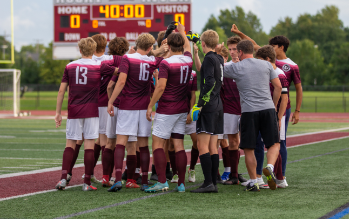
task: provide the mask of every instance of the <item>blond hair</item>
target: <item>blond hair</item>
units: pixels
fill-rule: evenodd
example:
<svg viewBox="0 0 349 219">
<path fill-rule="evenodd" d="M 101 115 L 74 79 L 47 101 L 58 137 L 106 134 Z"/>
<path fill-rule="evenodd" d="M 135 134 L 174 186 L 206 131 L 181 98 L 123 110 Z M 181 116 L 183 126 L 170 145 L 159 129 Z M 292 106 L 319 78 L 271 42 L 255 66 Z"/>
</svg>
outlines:
<svg viewBox="0 0 349 219">
<path fill-rule="evenodd" d="M 146 33 L 142 33 L 144 34 L 139 35 L 138 39 L 136 41 L 136 45 L 137 49 L 140 49 L 146 51 L 151 47 L 153 46 L 155 42 L 156 42 L 154 37 L 150 34 Z"/>
<path fill-rule="evenodd" d="M 223 47 L 221 53 L 221 54 L 223 57 L 224 58 L 228 58 L 229 56 L 229 52 L 227 48 L 225 47 Z"/>
<path fill-rule="evenodd" d="M 208 48 L 215 49 L 216 47 L 219 43 L 219 36 L 217 32 L 212 30 L 206 30 L 201 36 L 201 41 L 205 42 L 205 43 Z"/>
<path fill-rule="evenodd" d="M 88 56 L 92 56 L 96 50 L 97 44 L 91 37 L 86 37 L 88 38 L 82 38 L 78 43 L 78 45 L 82 55 L 88 57 Z"/>
</svg>

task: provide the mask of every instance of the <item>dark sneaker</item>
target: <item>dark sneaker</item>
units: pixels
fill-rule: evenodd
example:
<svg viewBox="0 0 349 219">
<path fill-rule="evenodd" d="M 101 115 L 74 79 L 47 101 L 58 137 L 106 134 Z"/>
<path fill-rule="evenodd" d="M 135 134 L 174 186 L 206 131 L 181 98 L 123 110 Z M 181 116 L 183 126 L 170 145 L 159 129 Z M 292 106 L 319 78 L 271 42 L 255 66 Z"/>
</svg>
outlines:
<svg viewBox="0 0 349 219">
<path fill-rule="evenodd" d="M 158 177 L 156 173 L 152 173 L 150 179 L 150 180 L 154 181 L 158 181 Z"/>
<path fill-rule="evenodd" d="M 194 190 L 192 190 L 189 192 L 196 193 L 209 193 L 216 192 L 216 190 L 215 186 L 211 183 L 210 185 L 206 186 L 204 184 L 198 188 Z M 217 191 L 218 193 L 218 190 Z"/>
<path fill-rule="evenodd" d="M 267 178 L 269 187 L 271 190 L 275 190 L 276 188 L 276 178 L 273 172 L 270 167 L 266 166 L 268 167 L 263 168 L 263 173 Z"/>
<path fill-rule="evenodd" d="M 220 175 L 217 175 L 217 179 L 216 182 L 220 184 L 223 184 L 223 181 Z"/>
<path fill-rule="evenodd" d="M 258 183 L 255 183 L 252 187 L 249 183 L 244 190 L 244 191 L 259 192 L 260 192 L 259 186 Z"/>
<path fill-rule="evenodd" d="M 138 177 L 138 179 L 136 181 L 137 184 L 141 185 L 142 183 L 142 176 Z M 148 181 L 148 185 L 153 185 L 154 183 L 149 180 Z"/>
<path fill-rule="evenodd" d="M 242 174 L 238 174 L 238 181 L 239 179 L 240 183 L 247 182 L 247 179 L 242 176 Z"/>
<path fill-rule="evenodd" d="M 113 185 L 113 186 L 108 189 L 108 192 L 116 192 L 122 189 L 122 183 L 123 182 L 119 181 L 117 182 Z"/>
<path fill-rule="evenodd" d="M 149 187 L 147 184 L 143 184 L 142 186 L 141 184 L 140 190 L 143 191 L 146 189 L 150 188 Z"/>
<path fill-rule="evenodd" d="M 211 193 L 218 193 L 218 186 L 216 185 L 214 185 L 215 189 L 216 190 Z"/>
<path fill-rule="evenodd" d="M 126 182 L 127 178 L 127 170 L 125 169 L 122 175 L 122 180 L 125 180 Z"/>
<path fill-rule="evenodd" d="M 238 178 L 230 178 L 230 179 L 224 182 L 223 185 L 238 185 L 239 183 L 239 182 Z"/>
</svg>

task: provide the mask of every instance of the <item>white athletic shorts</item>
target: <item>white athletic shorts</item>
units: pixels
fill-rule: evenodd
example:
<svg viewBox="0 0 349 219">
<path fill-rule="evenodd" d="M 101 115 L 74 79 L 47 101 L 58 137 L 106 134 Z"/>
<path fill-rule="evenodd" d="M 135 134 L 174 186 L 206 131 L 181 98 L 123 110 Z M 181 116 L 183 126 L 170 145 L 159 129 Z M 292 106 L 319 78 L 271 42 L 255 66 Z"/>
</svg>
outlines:
<svg viewBox="0 0 349 219">
<path fill-rule="evenodd" d="M 153 129 L 153 135 L 163 139 L 170 139 L 171 135 L 171 133 L 183 134 L 184 135 L 185 134 L 186 124 L 187 113 L 185 113 L 170 115 L 156 113 L 155 115 Z"/>
<path fill-rule="evenodd" d="M 103 134 L 106 135 L 107 122 L 109 115 L 107 111 L 107 107 L 98 107 L 99 113 L 99 134 Z"/>
<path fill-rule="evenodd" d="M 98 117 L 94 117 L 92 118 L 72 119 L 67 119 L 66 126 L 66 139 L 75 140 L 82 140 L 82 134 L 84 135 L 84 139 L 97 139 L 99 136 L 99 129 L 98 131 L 99 125 L 99 119 Z"/>
<path fill-rule="evenodd" d="M 239 133 L 239 127 L 240 115 L 231 114 L 227 113 L 224 113 L 224 134 L 235 134 Z"/>
<path fill-rule="evenodd" d="M 218 134 L 218 140 L 228 139 L 228 135 L 226 134 Z"/>
<path fill-rule="evenodd" d="M 140 137 L 150 137 L 151 135 L 151 130 L 152 122 L 147 120 L 146 115 L 147 110 L 121 110 L 119 109 L 118 111 L 116 129 L 116 134 L 119 135 L 137 136 Z"/>
<path fill-rule="evenodd" d="M 286 140 L 286 133 L 285 128 L 286 116 L 283 116 L 281 120 L 280 135 L 280 140 Z"/>
<path fill-rule="evenodd" d="M 186 124 L 185 130 L 185 134 L 188 135 L 192 135 L 190 134 L 196 133 L 196 121 L 192 121 L 190 124 Z"/>
<path fill-rule="evenodd" d="M 107 129 L 107 137 L 111 139 L 115 139 L 116 138 L 116 134 L 117 118 L 118 113 L 119 109 L 118 108 L 114 106 L 114 115 L 112 118 L 109 114 L 108 117 L 106 131 Z M 129 137 L 128 141 L 131 142 L 137 141 L 137 136 L 129 136 Z"/>
</svg>

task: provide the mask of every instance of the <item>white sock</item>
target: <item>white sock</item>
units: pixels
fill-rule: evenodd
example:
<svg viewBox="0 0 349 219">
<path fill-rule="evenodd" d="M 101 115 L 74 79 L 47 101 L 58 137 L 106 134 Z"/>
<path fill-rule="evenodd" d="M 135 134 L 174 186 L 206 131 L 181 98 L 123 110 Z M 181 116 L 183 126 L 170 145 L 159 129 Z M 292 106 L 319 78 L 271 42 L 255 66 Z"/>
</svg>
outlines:
<svg viewBox="0 0 349 219">
<path fill-rule="evenodd" d="M 262 177 L 258 178 L 257 176 L 257 181 L 263 181 L 263 178 Z"/>
<path fill-rule="evenodd" d="M 271 164 L 267 164 L 267 167 L 270 167 L 272 172 L 274 171 L 274 166 Z"/>
<path fill-rule="evenodd" d="M 224 173 L 225 172 L 231 172 L 231 167 L 225 167 Z"/>
<path fill-rule="evenodd" d="M 257 184 L 257 179 L 251 179 L 250 184 L 250 186 L 253 186 L 256 182 Z"/>
<path fill-rule="evenodd" d="M 135 173 L 139 173 L 140 172 L 140 168 L 136 168 Z"/>
</svg>

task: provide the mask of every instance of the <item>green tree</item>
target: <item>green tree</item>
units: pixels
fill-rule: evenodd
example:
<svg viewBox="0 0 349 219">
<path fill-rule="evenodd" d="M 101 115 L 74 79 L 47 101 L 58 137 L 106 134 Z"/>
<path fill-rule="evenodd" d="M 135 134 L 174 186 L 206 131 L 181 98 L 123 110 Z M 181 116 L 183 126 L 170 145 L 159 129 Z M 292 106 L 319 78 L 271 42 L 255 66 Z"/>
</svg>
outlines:
<svg viewBox="0 0 349 219">
<path fill-rule="evenodd" d="M 331 65 L 333 66 L 332 71 L 333 69 L 332 77 L 335 78 L 337 83 L 340 84 L 347 84 L 349 81 L 349 42 L 347 42 L 342 44 L 339 48 L 334 49 L 334 53 L 331 60 Z"/>
</svg>

